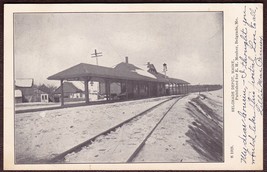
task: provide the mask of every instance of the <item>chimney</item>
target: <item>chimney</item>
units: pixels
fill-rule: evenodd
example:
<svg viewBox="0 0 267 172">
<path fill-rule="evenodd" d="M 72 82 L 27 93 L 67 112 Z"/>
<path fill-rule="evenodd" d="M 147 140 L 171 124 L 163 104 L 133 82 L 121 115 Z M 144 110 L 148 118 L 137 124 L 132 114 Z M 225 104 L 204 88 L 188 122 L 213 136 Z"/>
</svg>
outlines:
<svg viewBox="0 0 267 172">
<path fill-rule="evenodd" d="M 125 59 L 125 63 L 129 64 L 128 63 L 128 57 L 126 55 Z"/>
</svg>

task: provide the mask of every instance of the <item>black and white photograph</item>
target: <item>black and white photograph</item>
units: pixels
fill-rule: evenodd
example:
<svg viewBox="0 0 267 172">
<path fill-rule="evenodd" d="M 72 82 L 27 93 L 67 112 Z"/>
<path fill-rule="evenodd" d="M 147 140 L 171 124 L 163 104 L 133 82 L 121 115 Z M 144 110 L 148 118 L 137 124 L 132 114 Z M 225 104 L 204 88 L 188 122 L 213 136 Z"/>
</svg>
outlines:
<svg viewBox="0 0 267 172">
<path fill-rule="evenodd" d="M 159 12 L 152 12 L 111 12 L 57 13 L 53 12 L 25 13 L 14 13 L 13 39 L 14 45 L 14 148 L 15 164 L 43 164 L 144 163 L 224 163 L 224 150 L 223 81 L 223 11 L 199 11 Z"/>
<path fill-rule="evenodd" d="M 183 170 L 263 170 L 263 18 L 263 4 L 258 3 L 222 4 L 174 4 L 4 4 L 4 78 L 3 88 L 4 92 L 3 113 L 3 170 L 9 170 Z"/>
</svg>

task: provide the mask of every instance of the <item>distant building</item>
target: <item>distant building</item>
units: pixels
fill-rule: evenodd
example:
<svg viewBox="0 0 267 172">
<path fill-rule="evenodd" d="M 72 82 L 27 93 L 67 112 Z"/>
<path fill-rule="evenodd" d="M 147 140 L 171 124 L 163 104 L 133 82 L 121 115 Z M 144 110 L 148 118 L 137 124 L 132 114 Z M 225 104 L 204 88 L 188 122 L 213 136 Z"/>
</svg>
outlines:
<svg viewBox="0 0 267 172">
<path fill-rule="evenodd" d="M 67 101 L 79 100 L 83 100 L 85 98 L 84 93 L 81 89 L 77 88 L 73 83 L 69 82 L 64 82 L 63 87 L 64 93 L 64 97 L 66 100 Z M 62 86 L 61 86 L 57 88 L 54 93 L 54 98 L 56 102 L 59 102 L 61 96 Z"/>
<path fill-rule="evenodd" d="M 50 102 L 54 102 L 54 98 L 53 95 L 52 90 L 47 87 L 47 86 L 43 84 L 44 85 L 39 86 L 36 93 L 38 98 L 37 97 L 38 101 L 40 98 L 40 102 L 46 102 L 46 103 Z"/>
<path fill-rule="evenodd" d="M 53 101 L 52 92 L 48 89 L 50 88 L 46 87 L 43 83 L 43 85 L 39 87 L 35 85 L 34 84 L 34 80 L 32 79 L 16 79 L 15 82 L 15 103 L 37 102 L 43 102 L 47 103 L 48 102 Z"/>
<path fill-rule="evenodd" d="M 33 79 L 16 79 L 15 82 L 15 101 L 16 103 L 27 102 L 33 102 L 35 100 L 34 95 Z"/>
</svg>

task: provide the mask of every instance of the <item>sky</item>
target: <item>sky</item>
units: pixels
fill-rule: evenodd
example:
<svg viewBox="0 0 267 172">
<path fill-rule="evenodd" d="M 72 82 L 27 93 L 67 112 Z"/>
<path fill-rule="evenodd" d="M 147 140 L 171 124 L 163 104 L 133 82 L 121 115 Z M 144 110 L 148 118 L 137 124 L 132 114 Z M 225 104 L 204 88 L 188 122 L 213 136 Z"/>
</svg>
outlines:
<svg viewBox="0 0 267 172">
<path fill-rule="evenodd" d="M 14 49 L 15 71 L 15 78 L 33 78 L 35 84 L 44 84 L 59 85 L 59 81 L 51 81 L 46 79 L 54 74 L 80 63 L 96 64 L 96 58 L 90 58 L 95 49 L 104 55 L 98 58 L 98 62 L 100 66 L 113 67 L 117 64 L 124 61 L 127 55 L 129 59 L 129 62 L 137 66 L 144 66 L 148 62 L 152 63 L 160 73 L 163 70 L 162 64 L 166 63 L 168 68 L 167 75 L 175 78 L 182 79 L 192 84 L 223 84 L 223 18 L 221 12 L 165 12 L 160 13 L 23 13 L 15 14 L 14 19 Z"/>
</svg>

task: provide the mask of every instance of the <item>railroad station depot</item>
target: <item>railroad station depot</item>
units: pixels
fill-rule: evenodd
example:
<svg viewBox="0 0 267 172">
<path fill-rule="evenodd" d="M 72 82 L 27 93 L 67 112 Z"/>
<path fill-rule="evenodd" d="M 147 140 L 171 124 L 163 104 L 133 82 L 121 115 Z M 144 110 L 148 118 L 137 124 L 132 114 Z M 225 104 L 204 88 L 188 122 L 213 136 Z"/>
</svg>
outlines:
<svg viewBox="0 0 267 172">
<path fill-rule="evenodd" d="M 69 81 L 80 81 L 84 82 L 85 103 L 89 103 L 89 93 L 88 84 L 94 82 L 100 83 L 99 84 L 98 94 L 108 101 L 119 99 L 127 100 L 128 99 L 135 99 L 168 95 L 183 94 L 188 93 L 188 82 L 178 79 L 169 77 L 165 74 L 159 73 L 156 69 L 153 64 L 147 63 L 147 69 L 142 69 L 128 62 L 128 57 L 126 57 L 124 62 L 119 63 L 113 68 L 89 64 L 81 63 L 48 77 L 49 80 L 59 80 L 61 85 L 61 95 L 60 97 L 61 105 L 64 106 L 64 94 L 66 94 L 63 86 L 64 82 Z"/>
</svg>

